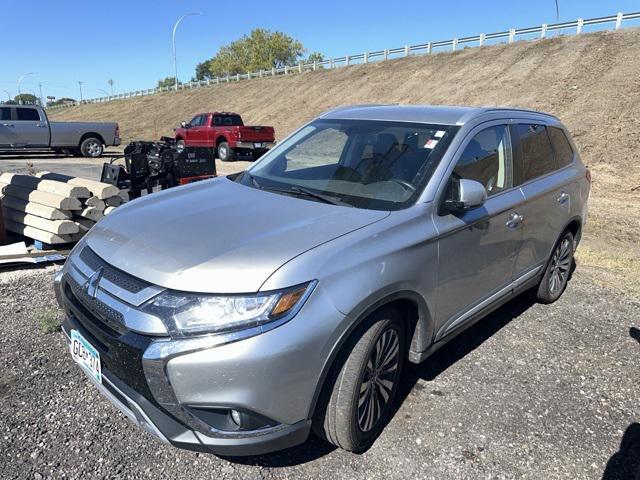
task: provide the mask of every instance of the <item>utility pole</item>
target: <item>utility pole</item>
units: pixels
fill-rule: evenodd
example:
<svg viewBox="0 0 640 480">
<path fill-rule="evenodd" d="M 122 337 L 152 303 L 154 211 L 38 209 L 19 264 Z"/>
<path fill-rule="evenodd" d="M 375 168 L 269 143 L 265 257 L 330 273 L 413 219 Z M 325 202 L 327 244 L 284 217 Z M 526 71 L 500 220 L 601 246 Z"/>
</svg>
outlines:
<svg viewBox="0 0 640 480">
<path fill-rule="evenodd" d="M 39 90 L 39 95 L 40 93 L 39 99 L 41 108 L 42 107 L 44 107 L 42 92 L 42 84 L 40 81 L 38 84 Z"/>
<path fill-rule="evenodd" d="M 78 81 L 80 94 L 80 103 L 84 102 L 83 101 L 83 97 L 82 88 L 83 81 Z"/>
<path fill-rule="evenodd" d="M 172 36 L 173 55 L 174 67 L 174 80 L 175 90 L 178 91 L 178 75 L 176 53 L 176 47 L 175 40 L 176 30 L 178 26 L 186 17 L 191 16 L 196 16 L 202 14 L 198 12 L 191 12 L 193 13 L 188 13 L 180 17 L 175 23 L 173 27 Z"/>
<path fill-rule="evenodd" d="M 113 89 L 114 81 L 113 79 L 109 79 L 107 82 L 110 87 L 111 92 L 111 96 L 113 96 Z"/>
</svg>

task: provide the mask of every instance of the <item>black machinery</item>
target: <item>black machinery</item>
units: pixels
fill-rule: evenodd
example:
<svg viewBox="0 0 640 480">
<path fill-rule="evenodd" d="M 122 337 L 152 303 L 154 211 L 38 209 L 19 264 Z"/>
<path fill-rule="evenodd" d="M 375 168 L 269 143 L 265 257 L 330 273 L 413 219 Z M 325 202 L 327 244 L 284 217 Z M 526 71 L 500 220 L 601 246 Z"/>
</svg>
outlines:
<svg viewBox="0 0 640 480">
<path fill-rule="evenodd" d="M 123 156 L 113 157 L 110 162 L 103 165 L 101 181 L 129 191 L 130 198 L 138 198 L 143 190 L 150 194 L 157 186 L 160 190 L 216 176 L 215 154 L 213 149 L 201 147 L 185 147 L 179 150 L 174 139 L 169 137 L 162 137 L 160 142 L 135 141 L 130 143 L 124 150 L 124 166 L 113 163 Z"/>
</svg>

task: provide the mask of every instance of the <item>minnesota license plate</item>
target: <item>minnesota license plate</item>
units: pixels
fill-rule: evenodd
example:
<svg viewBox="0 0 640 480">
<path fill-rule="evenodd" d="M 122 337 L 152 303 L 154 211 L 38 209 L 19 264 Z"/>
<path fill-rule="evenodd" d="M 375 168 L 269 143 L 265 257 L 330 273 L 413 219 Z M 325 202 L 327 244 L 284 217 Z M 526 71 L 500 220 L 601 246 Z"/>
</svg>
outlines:
<svg viewBox="0 0 640 480">
<path fill-rule="evenodd" d="M 73 360 L 77 362 L 85 371 L 89 375 L 99 383 L 102 381 L 100 355 L 98 351 L 76 330 L 71 330 L 70 335 L 70 349 Z"/>
</svg>

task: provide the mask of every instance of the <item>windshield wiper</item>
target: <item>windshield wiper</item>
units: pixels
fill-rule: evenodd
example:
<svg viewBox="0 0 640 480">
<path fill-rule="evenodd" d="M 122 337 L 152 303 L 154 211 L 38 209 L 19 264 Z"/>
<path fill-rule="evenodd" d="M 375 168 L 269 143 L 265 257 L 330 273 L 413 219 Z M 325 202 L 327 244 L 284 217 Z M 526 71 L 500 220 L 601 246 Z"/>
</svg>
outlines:
<svg viewBox="0 0 640 480">
<path fill-rule="evenodd" d="M 266 187 L 262 188 L 269 191 L 287 194 L 294 194 L 308 197 L 316 199 L 328 204 L 346 206 L 351 206 L 351 205 L 338 199 L 338 198 L 316 193 L 303 187 L 295 186 L 288 188 Z"/>
</svg>

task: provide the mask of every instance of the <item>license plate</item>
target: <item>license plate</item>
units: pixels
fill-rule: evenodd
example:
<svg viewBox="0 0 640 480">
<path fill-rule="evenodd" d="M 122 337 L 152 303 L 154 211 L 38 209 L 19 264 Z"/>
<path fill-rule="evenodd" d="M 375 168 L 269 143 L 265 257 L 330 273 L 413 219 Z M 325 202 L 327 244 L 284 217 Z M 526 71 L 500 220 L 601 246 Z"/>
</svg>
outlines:
<svg viewBox="0 0 640 480">
<path fill-rule="evenodd" d="M 99 383 L 102 383 L 101 370 L 100 353 L 76 330 L 71 330 L 70 335 L 71 340 L 70 349 L 73 360 L 77 362 L 85 371 L 89 375 Z"/>
<path fill-rule="evenodd" d="M 254 147 L 257 148 L 262 148 L 263 146 L 263 144 L 258 142 L 256 143 L 254 143 Z"/>
</svg>

